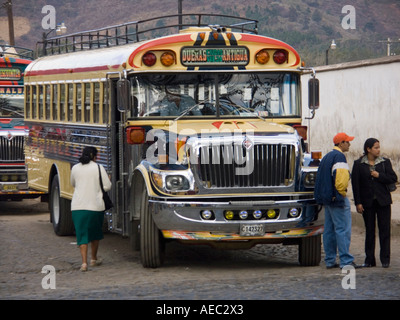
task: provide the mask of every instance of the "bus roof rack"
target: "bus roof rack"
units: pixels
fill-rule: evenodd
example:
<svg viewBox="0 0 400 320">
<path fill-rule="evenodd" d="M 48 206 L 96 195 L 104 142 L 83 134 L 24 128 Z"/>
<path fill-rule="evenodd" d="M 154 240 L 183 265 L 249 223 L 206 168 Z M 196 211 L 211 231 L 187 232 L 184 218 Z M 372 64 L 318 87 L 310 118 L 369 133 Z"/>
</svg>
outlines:
<svg viewBox="0 0 400 320">
<path fill-rule="evenodd" d="M 4 44 L 0 44 L 0 57 L 9 57 L 16 58 L 20 59 L 33 60 L 34 57 L 33 50 L 27 48 L 15 46 L 8 45 Z"/>
<path fill-rule="evenodd" d="M 168 15 L 111 26 L 98 29 L 49 38 L 44 34 L 42 41 L 37 42 L 36 49 L 37 56 L 41 56 L 58 54 L 78 51 L 82 51 L 115 46 L 142 41 L 165 35 L 161 30 L 190 27 L 203 27 L 216 24 L 221 27 L 229 28 L 234 31 L 258 34 L 258 20 L 241 17 L 219 14 L 207 14 L 189 13 L 187 14 L 180 14 Z M 176 20 L 172 18 L 178 18 L 178 24 Z"/>
</svg>

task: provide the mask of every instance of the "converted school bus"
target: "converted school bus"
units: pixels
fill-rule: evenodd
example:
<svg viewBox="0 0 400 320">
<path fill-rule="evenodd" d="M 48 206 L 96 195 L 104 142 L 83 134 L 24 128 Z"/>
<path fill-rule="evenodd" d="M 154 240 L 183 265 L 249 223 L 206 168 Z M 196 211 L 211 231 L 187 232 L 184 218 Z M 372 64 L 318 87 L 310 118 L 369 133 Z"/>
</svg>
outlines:
<svg viewBox="0 0 400 320">
<path fill-rule="evenodd" d="M 313 192 L 318 160 L 312 160 L 305 141 L 307 128 L 301 125 L 300 75 L 304 72 L 299 54 L 289 45 L 281 41 L 256 34 L 257 21 L 220 15 L 209 15 L 218 25 L 203 24 L 199 21 L 205 15 L 182 15 L 191 21 L 180 26 L 182 30 L 175 34 L 144 39 L 145 34 L 158 28 L 143 29 L 144 24 L 162 19 L 158 18 L 48 39 L 45 44 L 46 55 L 34 61 L 26 70 L 26 92 L 25 121 L 29 129 L 26 150 L 30 187 L 49 194 L 51 215 L 55 232 L 60 235 L 73 233 L 70 206 L 73 190 L 70 184 L 70 172 L 85 146 L 96 146 L 99 151 L 99 160 L 111 176 L 113 185 L 111 196 L 115 205 L 106 215 L 109 230 L 131 237 L 132 247 L 140 250 L 143 267 L 158 267 L 162 264 L 166 242 L 173 240 L 227 247 L 250 247 L 257 243 L 282 243 L 299 244 L 299 260 L 301 265 L 318 265 L 321 257 L 321 234 L 323 230 L 323 209 L 314 202 Z M 312 75 L 310 100 L 314 109 L 318 106 L 315 74 Z M 164 23 L 164 29 L 170 32 L 171 26 Z M 237 22 L 222 23 L 229 19 Z"/>
</svg>

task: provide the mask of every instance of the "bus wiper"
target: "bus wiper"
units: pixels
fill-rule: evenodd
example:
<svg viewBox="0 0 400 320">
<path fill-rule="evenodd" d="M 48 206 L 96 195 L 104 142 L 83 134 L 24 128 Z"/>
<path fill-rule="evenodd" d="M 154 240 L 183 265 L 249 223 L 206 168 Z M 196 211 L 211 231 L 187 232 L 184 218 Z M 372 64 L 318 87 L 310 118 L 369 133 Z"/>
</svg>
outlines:
<svg viewBox="0 0 400 320">
<path fill-rule="evenodd" d="M 191 111 L 196 107 L 197 107 L 201 104 L 210 103 L 210 101 L 203 100 L 203 101 L 192 106 L 183 111 L 178 117 L 173 120 L 174 122 L 178 120 L 187 114 Z"/>
<path fill-rule="evenodd" d="M 261 116 L 256 112 L 252 112 L 251 110 L 246 107 L 242 106 L 238 106 L 244 109 L 250 113 L 256 113 L 256 116 L 260 119 L 264 121 L 267 120 Z"/>
<path fill-rule="evenodd" d="M 252 111 L 248 108 L 247 107 L 235 104 L 233 104 L 235 105 L 231 104 L 232 106 L 240 108 L 245 110 L 250 113 L 256 113 L 256 116 L 260 119 L 264 121 L 267 120 L 261 116 L 257 113 Z"/>
<path fill-rule="evenodd" d="M 15 107 L 9 106 L 10 107 L 6 106 L 8 107 L 3 107 L 2 109 L 11 113 L 19 116 L 20 117 L 24 117 L 24 115 L 23 111 L 21 112 L 19 112 L 20 109 Z"/>
</svg>

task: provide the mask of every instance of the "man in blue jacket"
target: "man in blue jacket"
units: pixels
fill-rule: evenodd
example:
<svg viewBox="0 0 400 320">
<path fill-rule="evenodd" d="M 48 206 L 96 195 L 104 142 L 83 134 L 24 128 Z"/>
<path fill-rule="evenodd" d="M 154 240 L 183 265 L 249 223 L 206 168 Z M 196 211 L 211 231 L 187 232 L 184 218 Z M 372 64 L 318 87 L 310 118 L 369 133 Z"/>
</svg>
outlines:
<svg viewBox="0 0 400 320">
<path fill-rule="evenodd" d="M 348 151 L 350 147 L 350 142 L 355 138 L 342 132 L 333 137 L 334 149 L 322 158 L 318 171 L 314 193 L 317 203 L 325 206 L 325 221 L 323 237 L 323 242 L 325 253 L 325 262 L 328 269 L 339 266 L 336 262 L 337 251 L 339 252 L 340 266 L 341 269 L 348 264 L 356 268 L 360 267 L 353 262 L 354 258 L 349 252 L 351 237 L 351 217 L 350 202 L 346 195 L 348 186 L 350 179 L 350 172 L 344 152 Z"/>
</svg>

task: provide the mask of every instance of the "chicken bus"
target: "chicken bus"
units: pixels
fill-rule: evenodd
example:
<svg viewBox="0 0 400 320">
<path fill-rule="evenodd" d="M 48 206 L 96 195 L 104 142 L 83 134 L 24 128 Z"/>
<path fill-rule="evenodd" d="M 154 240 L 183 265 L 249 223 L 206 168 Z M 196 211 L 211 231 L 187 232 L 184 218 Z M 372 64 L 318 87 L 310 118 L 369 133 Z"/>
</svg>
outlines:
<svg viewBox="0 0 400 320">
<path fill-rule="evenodd" d="M 318 106 L 318 83 L 315 73 L 304 67 L 297 51 L 285 42 L 257 34 L 257 20 L 221 15 L 183 14 L 184 21 L 178 25 L 173 16 L 159 17 L 47 39 L 38 45 L 46 54 L 31 63 L 25 71 L 25 124 L 30 132 L 26 142 L 29 187 L 48 194 L 52 224 L 57 235 L 73 234 L 70 204 L 74 189 L 70 183 L 71 167 L 76 164 L 85 146 L 95 146 L 99 151 L 97 161 L 102 164 L 110 175 L 113 186 L 110 195 L 115 206 L 105 214 L 108 230 L 130 238 L 133 249 L 139 250 L 143 267 L 159 267 L 164 260 L 166 244 L 172 240 L 193 244 L 208 244 L 225 248 L 248 248 L 260 243 L 299 244 L 299 264 L 306 266 L 318 265 L 321 258 L 321 235 L 323 231 L 323 209 L 314 200 L 313 191 L 320 155 L 308 150 L 307 127 L 302 125 L 301 88 L 300 77 L 305 72 L 310 73 L 309 97 L 312 114 Z"/>
<path fill-rule="evenodd" d="M 27 173 L 27 168 L 25 163 L 24 148 L 24 142 L 25 138 L 28 134 L 28 130 L 24 123 L 24 73 L 27 66 L 33 59 L 33 50 L 4 44 L 0 46 L 0 200 L 21 200 L 24 198 L 38 197 L 44 193 L 33 190 L 28 188 Z"/>
</svg>

